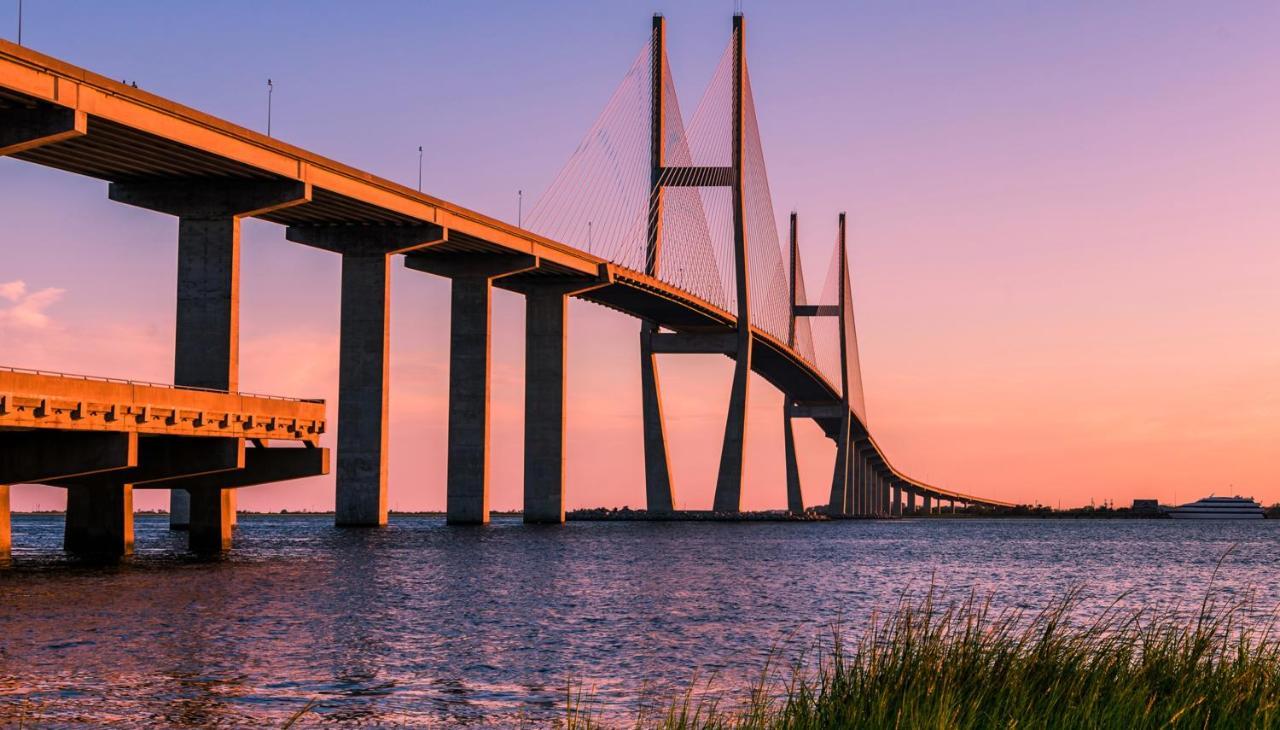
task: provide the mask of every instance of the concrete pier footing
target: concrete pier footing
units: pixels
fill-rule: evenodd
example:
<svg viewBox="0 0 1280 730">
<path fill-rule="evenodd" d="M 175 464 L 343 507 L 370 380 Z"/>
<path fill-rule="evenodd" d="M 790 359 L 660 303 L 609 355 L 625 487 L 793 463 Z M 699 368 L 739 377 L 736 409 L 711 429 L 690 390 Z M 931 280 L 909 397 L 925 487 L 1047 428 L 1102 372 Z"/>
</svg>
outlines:
<svg viewBox="0 0 1280 730">
<path fill-rule="evenodd" d="M 88 558 L 111 560 L 131 556 L 134 546 L 132 485 L 104 480 L 98 483 L 68 488 L 64 537 L 64 550 Z"/>
</svg>

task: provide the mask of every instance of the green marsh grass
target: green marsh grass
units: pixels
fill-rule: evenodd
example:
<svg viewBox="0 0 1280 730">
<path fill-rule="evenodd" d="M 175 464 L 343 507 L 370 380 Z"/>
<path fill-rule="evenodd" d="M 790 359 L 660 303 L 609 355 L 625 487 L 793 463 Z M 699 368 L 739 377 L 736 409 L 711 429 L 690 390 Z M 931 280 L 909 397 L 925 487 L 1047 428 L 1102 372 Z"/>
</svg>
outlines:
<svg viewBox="0 0 1280 730">
<path fill-rule="evenodd" d="M 1273 632 L 1275 615 L 1259 622 L 1246 601 L 1214 601 L 1210 591 L 1195 612 L 1122 608 L 1119 601 L 1088 619 L 1081 614 L 1081 591 L 1071 591 L 1039 612 L 993 611 L 990 600 L 969 600 L 939 607 L 932 589 L 917 601 L 901 599 L 893 612 L 872 618 L 864 631 L 847 640 L 836 626 L 829 641 L 817 648 L 817 665 L 800 662 L 779 672 L 768 666 L 736 703 L 725 702 L 720 694 L 687 692 L 666 702 L 666 710 L 643 714 L 623 727 L 671 729 L 702 728 L 1280 728 L 1280 643 Z M 566 726 L 579 730 L 616 726 L 600 719 L 585 696 L 570 693 Z"/>
</svg>

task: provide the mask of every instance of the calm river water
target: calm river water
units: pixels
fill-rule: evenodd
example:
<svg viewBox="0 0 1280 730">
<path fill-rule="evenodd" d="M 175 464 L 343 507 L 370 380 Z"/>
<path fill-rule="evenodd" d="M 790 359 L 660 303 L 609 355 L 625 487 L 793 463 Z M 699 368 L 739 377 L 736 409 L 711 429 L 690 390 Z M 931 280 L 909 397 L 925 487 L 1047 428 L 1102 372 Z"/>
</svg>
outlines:
<svg viewBox="0 0 1280 730">
<path fill-rule="evenodd" d="M 643 696 L 667 697 L 696 678 L 731 690 L 757 676 L 772 649 L 793 653 L 829 632 L 834 621 L 853 631 L 874 611 L 891 607 L 903 589 L 919 593 L 933 581 L 951 597 L 990 593 L 999 607 L 1037 608 L 1074 585 L 1086 587 L 1086 611 L 1127 592 L 1126 602 L 1144 605 L 1198 602 L 1218 562 L 1229 549 L 1215 584 L 1238 596 L 1252 590 L 1263 614 L 1280 602 L 1280 521 L 1238 522 L 929 519 L 828 523 L 573 523 L 537 529 L 504 519 L 487 528 L 448 528 L 438 518 L 395 518 L 387 530 L 335 531 L 326 516 L 241 517 L 231 558 L 207 565 L 183 557 L 181 536 L 169 534 L 163 518 L 137 518 L 137 555 L 128 565 L 110 569 L 75 566 L 59 556 L 62 518 L 18 516 L 14 523 L 15 566 L 0 572 L 0 726 L 11 726 L 24 714 L 28 725 L 278 726 L 312 697 L 319 702 L 299 726 L 319 724 L 543 726 L 561 717 L 569 678 L 595 691 L 595 708 L 609 718 L 631 718 Z"/>
</svg>

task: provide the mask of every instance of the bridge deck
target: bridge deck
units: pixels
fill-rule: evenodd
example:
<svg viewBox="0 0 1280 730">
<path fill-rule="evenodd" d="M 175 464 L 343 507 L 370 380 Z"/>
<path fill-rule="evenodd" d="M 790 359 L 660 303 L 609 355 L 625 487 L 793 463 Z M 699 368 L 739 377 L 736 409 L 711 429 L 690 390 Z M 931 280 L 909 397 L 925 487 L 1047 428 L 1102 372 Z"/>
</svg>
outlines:
<svg viewBox="0 0 1280 730">
<path fill-rule="evenodd" d="M 132 432 L 149 435 L 228 437 L 265 440 L 292 440 L 316 445 L 325 429 L 325 402 L 298 400 L 67 375 L 0 368 L 0 430 L 27 429 Z"/>
<path fill-rule="evenodd" d="M 598 281 L 603 270 L 608 283 L 577 296 L 675 331 L 732 330 L 735 315 L 658 279 L 620 267 L 586 252 L 354 168 L 20 46 L 0 40 L 0 153 L 26 161 L 113 182 L 202 179 L 297 181 L 306 184 L 307 202 L 258 214 L 258 218 L 291 227 L 439 226 L 442 240 L 429 248 L 442 254 L 522 254 L 537 257 L 535 269 L 496 281 L 494 285 L 517 290 L 540 277 L 575 277 Z M 811 403 L 840 403 L 839 391 L 817 367 L 759 328 L 752 327 L 754 342 L 753 370 L 794 399 Z M 893 471 L 904 482 L 935 494 L 981 504 L 999 503 L 928 486 Z M 42 128 L 29 120 L 59 118 L 64 120 Z M 816 419 L 830 436 L 839 429 L 830 422 Z"/>
</svg>

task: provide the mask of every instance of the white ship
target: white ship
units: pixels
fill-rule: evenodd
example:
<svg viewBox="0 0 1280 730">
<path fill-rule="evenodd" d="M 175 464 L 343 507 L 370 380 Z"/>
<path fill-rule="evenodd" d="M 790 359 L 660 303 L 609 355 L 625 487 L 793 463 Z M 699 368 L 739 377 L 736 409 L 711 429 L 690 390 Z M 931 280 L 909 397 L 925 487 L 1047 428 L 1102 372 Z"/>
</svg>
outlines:
<svg viewBox="0 0 1280 730">
<path fill-rule="evenodd" d="M 1233 497 L 1223 497 L 1212 496 L 1175 508 L 1170 511 L 1170 516 L 1175 519 L 1263 519 L 1265 515 L 1262 506 L 1252 499 L 1237 496 Z"/>
</svg>

